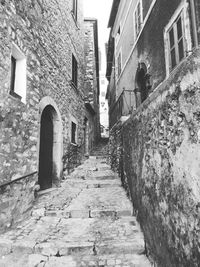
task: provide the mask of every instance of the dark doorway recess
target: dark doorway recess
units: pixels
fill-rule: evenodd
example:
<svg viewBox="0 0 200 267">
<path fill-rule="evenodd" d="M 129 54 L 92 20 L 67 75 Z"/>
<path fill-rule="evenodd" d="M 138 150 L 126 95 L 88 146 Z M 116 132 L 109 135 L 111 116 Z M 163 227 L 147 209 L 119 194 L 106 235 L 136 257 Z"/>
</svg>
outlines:
<svg viewBox="0 0 200 267">
<path fill-rule="evenodd" d="M 135 91 L 136 95 L 136 101 L 137 107 L 143 102 L 146 100 L 150 92 L 152 85 L 151 87 L 150 79 L 151 75 L 147 72 L 147 68 L 145 64 L 143 63 L 139 63 L 139 64 L 136 75 L 136 87 Z"/>
<path fill-rule="evenodd" d="M 41 190 L 47 189 L 51 187 L 52 187 L 53 175 L 53 112 L 54 110 L 52 106 L 48 105 L 42 112 L 40 130 L 40 140 L 39 161 L 39 178 L 38 180 L 40 187 Z"/>
</svg>

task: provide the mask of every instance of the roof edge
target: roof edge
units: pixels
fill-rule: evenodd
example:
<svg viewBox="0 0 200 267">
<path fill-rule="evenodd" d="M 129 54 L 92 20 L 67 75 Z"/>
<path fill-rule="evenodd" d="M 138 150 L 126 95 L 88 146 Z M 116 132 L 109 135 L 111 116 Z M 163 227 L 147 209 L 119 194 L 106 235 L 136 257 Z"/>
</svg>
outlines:
<svg viewBox="0 0 200 267">
<path fill-rule="evenodd" d="M 120 4 L 120 0 L 113 0 L 113 2 L 111 10 L 108 24 L 108 28 L 109 28 L 113 27 L 114 23 L 118 10 L 119 4 Z"/>
</svg>

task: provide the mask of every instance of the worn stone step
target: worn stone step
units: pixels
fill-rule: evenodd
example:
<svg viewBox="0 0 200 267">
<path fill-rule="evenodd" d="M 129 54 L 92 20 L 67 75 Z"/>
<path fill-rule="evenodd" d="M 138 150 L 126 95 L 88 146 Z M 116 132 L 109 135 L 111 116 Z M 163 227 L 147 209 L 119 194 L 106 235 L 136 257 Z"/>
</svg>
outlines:
<svg viewBox="0 0 200 267">
<path fill-rule="evenodd" d="M 48 257 L 38 254 L 33 254 L 29 255 L 18 255 L 14 256 L 9 255 L 3 259 L 0 259 L 0 267 L 20 267 L 24 266 L 30 267 L 34 267 L 36 266 L 41 267 L 45 266 L 46 267 L 87 267 L 91 266 L 95 267 L 99 266 L 103 267 L 112 266 L 116 267 L 116 266 L 139 267 L 149 267 L 153 266 L 145 255 L 120 254 L 113 254 L 100 256 L 98 255 L 86 255 L 81 257 L 67 256 L 52 256 Z"/>
<path fill-rule="evenodd" d="M 91 160 L 105 160 L 110 156 L 106 155 L 99 155 L 101 156 L 96 155 L 92 155 L 88 158 Z"/>
<path fill-rule="evenodd" d="M 44 216 L 54 217 L 61 218 L 94 218 L 111 217 L 116 218 L 123 217 L 127 217 L 132 216 L 132 210 L 111 210 L 113 209 L 107 210 L 70 210 L 66 211 L 60 210 L 56 210 L 47 210 L 44 212 Z M 36 213 L 33 214 L 37 214 L 37 211 Z"/>
<path fill-rule="evenodd" d="M 116 187 L 110 188 L 97 188 L 85 189 L 79 194 L 77 198 L 72 201 L 70 205 L 67 209 L 70 211 L 71 210 L 115 210 L 113 211 L 122 210 L 131 210 L 132 212 L 132 206 L 130 202 L 127 198 L 125 192 L 122 187 Z"/>
<path fill-rule="evenodd" d="M 137 240 L 130 240 L 129 242 L 121 240 L 113 240 L 103 241 L 99 244 L 94 242 L 64 242 L 60 241 L 54 242 L 47 242 L 36 244 L 35 242 L 23 240 L 25 241 L 18 241 L 11 244 L 5 243 L 5 247 L 1 242 L 0 247 L 3 252 L 1 256 L 2 257 L 11 253 L 33 254 L 40 254 L 44 256 L 67 255 L 76 255 L 74 254 L 83 255 L 93 255 L 95 252 L 99 255 L 105 255 L 115 253 L 129 253 L 136 254 L 140 255 L 140 254 L 144 253 L 144 243 Z"/>
<path fill-rule="evenodd" d="M 69 255 L 73 255 L 78 254 L 79 256 L 82 255 L 92 255 L 93 253 L 94 242 L 68 242 L 56 241 L 58 242 L 49 242 L 38 244 L 34 247 L 34 253 L 41 254 L 45 256 L 53 256 L 60 255 L 64 256 Z"/>
<path fill-rule="evenodd" d="M 73 186 L 77 186 L 77 184 L 79 185 L 83 185 L 83 187 L 88 188 L 103 188 L 108 187 L 121 186 L 121 181 L 118 179 L 113 179 L 109 180 L 109 179 L 104 180 L 98 179 L 100 180 L 94 179 L 89 179 L 85 180 L 81 179 L 67 179 L 66 183 L 67 183 Z"/>
</svg>

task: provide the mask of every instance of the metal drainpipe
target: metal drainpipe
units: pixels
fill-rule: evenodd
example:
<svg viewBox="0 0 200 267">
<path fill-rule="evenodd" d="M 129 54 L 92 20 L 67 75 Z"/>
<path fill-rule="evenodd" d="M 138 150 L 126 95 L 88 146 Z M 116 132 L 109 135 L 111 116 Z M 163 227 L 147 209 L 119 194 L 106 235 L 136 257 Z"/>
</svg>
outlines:
<svg viewBox="0 0 200 267">
<path fill-rule="evenodd" d="M 193 32 L 194 43 L 194 47 L 197 47 L 198 45 L 197 29 L 196 22 L 196 18 L 195 9 L 194 0 L 188 0 L 190 1 L 191 13 L 192 28 Z"/>
</svg>

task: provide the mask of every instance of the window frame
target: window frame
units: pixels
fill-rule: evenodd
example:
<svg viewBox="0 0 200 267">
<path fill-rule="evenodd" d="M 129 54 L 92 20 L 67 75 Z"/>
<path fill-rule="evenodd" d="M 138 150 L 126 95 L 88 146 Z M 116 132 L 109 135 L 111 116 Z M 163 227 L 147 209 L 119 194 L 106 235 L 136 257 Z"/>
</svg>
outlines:
<svg viewBox="0 0 200 267">
<path fill-rule="evenodd" d="M 122 49 L 120 49 L 117 57 L 117 79 L 119 79 L 121 75 L 122 71 Z M 120 58 L 120 62 L 119 60 Z"/>
<path fill-rule="evenodd" d="M 171 72 L 186 56 L 186 46 L 185 41 L 184 24 L 184 20 L 183 11 L 181 11 L 167 32 L 168 41 L 169 65 L 169 71 Z M 179 39 L 178 32 L 178 25 L 179 19 L 181 22 L 181 32 L 182 34 L 180 38 Z M 183 52 L 183 57 L 180 56 L 179 45 L 182 40 Z M 170 33 L 173 29 L 173 40 L 174 42 L 172 48 L 171 46 L 170 37 Z M 172 53 L 173 49 L 175 53 L 175 65 L 173 65 Z"/>
<path fill-rule="evenodd" d="M 134 9 L 133 14 L 133 19 L 134 37 L 134 41 L 136 41 L 138 37 L 139 36 L 142 29 L 143 21 L 143 7 L 142 0 L 138 0 L 138 1 Z M 140 7 L 139 9 L 137 8 Z M 139 14 L 138 12 L 139 10 Z M 139 19 L 140 17 L 140 21 Z"/>
<path fill-rule="evenodd" d="M 74 17 L 74 18 L 77 22 L 78 8 L 78 0 L 71 0 L 73 1 L 72 4 L 72 13 Z"/>
<path fill-rule="evenodd" d="M 72 56 L 72 83 L 75 88 L 79 87 L 78 86 L 78 63 L 75 56 L 74 55 L 73 53 Z"/>
<path fill-rule="evenodd" d="M 166 74 L 166 78 L 170 77 L 169 76 L 181 63 L 192 51 L 193 46 L 192 41 L 192 32 L 191 30 L 192 22 L 189 15 L 189 3 L 187 2 L 182 2 L 178 7 L 172 16 L 170 20 L 163 30 L 164 39 L 165 59 Z M 169 33 L 173 26 L 178 20 L 179 17 L 181 17 L 182 30 L 183 38 L 183 51 L 184 55 L 181 59 L 180 61 L 176 59 L 176 65 L 172 67 L 171 68 L 170 49 L 170 44 Z"/>
<path fill-rule="evenodd" d="M 118 44 L 121 36 L 122 30 L 122 23 L 120 22 L 118 26 L 118 28 L 117 32 L 115 36 L 115 46 L 117 47 Z"/>
<path fill-rule="evenodd" d="M 16 68 L 17 60 L 11 53 L 11 75 L 10 88 L 10 92 L 13 96 L 13 93 L 15 93 L 15 88 L 16 72 Z"/>
<path fill-rule="evenodd" d="M 77 144 L 77 139 L 76 141 L 77 137 L 77 124 L 73 121 L 71 121 L 71 143 L 73 144 Z"/>
<path fill-rule="evenodd" d="M 25 56 L 18 46 L 14 43 L 12 43 L 11 53 L 10 58 L 10 90 L 9 94 L 18 99 L 25 104 L 26 102 L 26 82 L 27 84 L 26 77 L 26 58 Z"/>
</svg>

